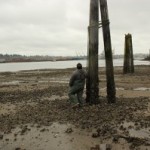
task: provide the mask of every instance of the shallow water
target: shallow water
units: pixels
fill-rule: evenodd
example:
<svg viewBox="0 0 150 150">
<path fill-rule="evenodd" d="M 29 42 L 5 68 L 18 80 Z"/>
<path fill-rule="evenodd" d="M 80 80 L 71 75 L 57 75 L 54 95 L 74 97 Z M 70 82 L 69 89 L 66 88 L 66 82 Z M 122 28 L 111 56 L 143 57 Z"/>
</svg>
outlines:
<svg viewBox="0 0 150 150">
<path fill-rule="evenodd" d="M 14 71 L 27 70 L 44 69 L 59 69 L 72 68 L 76 67 L 76 64 L 80 62 L 81 64 L 82 62 L 83 67 L 86 67 L 87 65 L 87 60 L 71 60 L 69 61 L 57 61 L 53 62 L 49 61 L 43 62 L 31 62 L 15 63 L 0 63 L 0 72 Z M 150 65 L 149 61 L 134 60 L 134 65 Z M 114 59 L 113 62 L 114 66 L 123 66 L 123 59 Z M 99 60 L 99 67 L 105 67 L 105 60 Z"/>
<path fill-rule="evenodd" d="M 97 139 L 91 139 L 93 138 L 89 135 L 87 135 L 87 132 L 79 130 L 80 129 L 73 129 L 73 132 L 71 133 L 67 133 L 65 132 L 67 129 L 72 127 L 72 125 L 67 124 L 67 125 L 55 123 L 51 125 L 53 126 L 46 127 L 42 127 L 38 128 L 39 127 L 34 127 L 28 126 L 28 130 L 23 134 L 25 135 L 21 135 L 21 129 L 19 128 L 14 129 L 11 134 L 5 135 L 3 139 L 3 140 L 0 141 L 0 149 L 5 150 L 10 150 L 18 148 L 29 150 L 76 150 L 81 150 L 79 149 L 86 150 L 90 150 L 90 148 L 93 144 L 94 147 L 96 144 L 99 144 L 99 140 Z"/>
<path fill-rule="evenodd" d="M 138 88 L 133 89 L 136 91 L 150 91 L 150 88 L 140 87 Z"/>
<path fill-rule="evenodd" d="M 150 128 L 145 128 L 137 130 L 136 131 L 135 126 L 133 122 L 124 122 L 123 125 L 125 128 L 128 128 L 129 134 L 131 137 L 144 138 L 142 139 L 146 138 L 145 139 L 147 138 L 150 139 Z"/>
<path fill-rule="evenodd" d="M 0 149 L 3 150 L 14 150 L 17 148 L 29 150 L 91 150 L 91 147 L 96 147 L 98 144 L 101 150 L 106 150 L 106 144 L 111 144 L 112 146 L 112 150 L 129 150 L 129 146 L 127 142 L 125 141 L 120 139 L 120 142 L 115 144 L 110 140 L 112 139 L 101 142 L 100 138 L 91 138 L 92 132 L 91 130 L 85 130 L 74 128 L 73 125 L 69 124 L 64 124 L 54 123 L 50 126 L 28 125 L 20 127 L 15 128 L 10 134 L 4 134 L 4 136 L 2 140 L 0 140 Z M 136 131 L 131 129 L 129 134 L 133 137 L 136 137 L 149 138 L 148 134 L 145 129 L 138 131 Z M 134 123 L 124 123 L 124 127 L 128 127 Z M 70 132 L 66 132 L 67 130 L 69 131 L 70 129 Z"/>
<path fill-rule="evenodd" d="M 12 81 L 8 82 L 2 82 L 1 85 L 18 85 L 22 82 L 20 81 Z"/>
</svg>

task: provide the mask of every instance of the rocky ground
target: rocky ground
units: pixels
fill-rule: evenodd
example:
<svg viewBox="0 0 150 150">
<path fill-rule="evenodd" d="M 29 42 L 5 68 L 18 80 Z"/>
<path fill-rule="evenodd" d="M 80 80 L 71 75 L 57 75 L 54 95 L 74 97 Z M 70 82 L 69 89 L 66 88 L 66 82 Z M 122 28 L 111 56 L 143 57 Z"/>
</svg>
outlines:
<svg viewBox="0 0 150 150">
<path fill-rule="evenodd" d="M 0 149 L 5 150 L 19 149 L 34 150 L 58 150 L 81 150 L 100 149 L 106 149 L 107 146 L 114 150 L 133 149 L 150 150 L 150 66 L 135 66 L 135 74 L 130 74 L 122 75 L 122 67 L 115 67 L 115 74 L 116 92 L 117 100 L 116 104 L 108 104 L 106 97 L 106 83 L 105 68 L 99 68 L 99 72 L 100 104 L 91 106 L 87 104 L 82 108 L 72 109 L 67 101 L 68 99 L 67 93 L 68 89 L 68 83 L 70 76 L 74 69 L 52 70 L 35 70 L 31 71 L 9 72 L 0 73 Z"/>
</svg>

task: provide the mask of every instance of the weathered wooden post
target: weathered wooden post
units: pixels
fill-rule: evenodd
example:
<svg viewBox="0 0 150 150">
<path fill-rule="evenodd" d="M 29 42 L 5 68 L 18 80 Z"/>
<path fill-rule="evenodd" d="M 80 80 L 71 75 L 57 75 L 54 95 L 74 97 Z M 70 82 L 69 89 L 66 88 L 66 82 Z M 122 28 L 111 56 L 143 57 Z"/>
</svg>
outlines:
<svg viewBox="0 0 150 150">
<path fill-rule="evenodd" d="M 124 61 L 123 72 L 124 74 L 129 73 L 134 73 L 134 63 L 133 60 L 134 62 L 133 58 L 134 60 L 133 56 L 133 52 L 132 39 L 132 35 L 131 34 L 127 34 L 126 36 L 125 34 L 125 38 L 124 53 Z"/>
<path fill-rule="evenodd" d="M 90 18 L 88 30 L 88 64 L 88 69 L 87 74 L 88 72 L 87 86 L 87 90 L 86 95 L 87 93 L 86 101 L 90 103 L 90 104 L 94 104 L 98 103 L 99 94 L 99 90 L 98 71 L 98 33 L 99 15 L 99 9 L 98 0 L 91 0 L 90 3 Z"/>
<path fill-rule="evenodd" d="M 101 12 L 102 28 L 103 32 L 104 46 L 105 51 L 106 67 L 107 84 L 107 95 L 108 103 L 115 103 L 116 101 L 116 92 L 114 78 L 114 71 L 113 66 L 112 53 L 111 40 L 110 33 L 109 22 L 108 11 L 107 4 L 107 0 L 100 0 L 100 8 Z"/>
</svg>

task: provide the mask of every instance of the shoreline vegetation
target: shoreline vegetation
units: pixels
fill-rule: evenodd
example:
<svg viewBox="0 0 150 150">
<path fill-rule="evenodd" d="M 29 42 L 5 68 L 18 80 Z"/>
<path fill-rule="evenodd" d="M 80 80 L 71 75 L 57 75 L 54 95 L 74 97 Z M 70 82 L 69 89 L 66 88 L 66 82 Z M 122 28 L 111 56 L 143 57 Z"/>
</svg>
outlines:
<svg viewBox="0 0 150 150">
<path fill-rule="evenodd" d="M 32 56 L 18 55 L 16 54 L 12 55 L 4 54 L 6 55 L 0 54 L 0 63 L 6 63 L 21 62 L 35 62 L 50 61 L 60 61 L 75 60 L 83 60 L 87 59 L 87 56 L 83 55 L 79 56 L 42 56 L 38 55 Z M 134 54 L 134 59 L 144 60 L 148 60 L 150 59 L 148 55 L 147 57 L 147 54 Z M 113 55 L 113 59 L 123 59 L 124 57 L 124 55 Z M 100 54 L 99 57 L 99 59 L 105 59 L 105 58 L 104 54 Z"/>
<path fill-rule="evenodd" d="M 112 150 L 126 150 L 139 149 L 137 150 L 149 149 L 150 143 L 150 79 L 150 71 L 149 66 L 139 65 L 141 66 L 135 66 L 135 74 L 129 74 L 123 75 L 123 67 L 114 67 L 114 71 L 116 88 L 116 94 L 117 100 L 116 104 L 108 104 L 106 97 L 106 82 L 105 67 L 99 67 L 99 96 L 100 104 L 96 105 L 89 105 L 85 103 L 83 108 L 72 109 L 68 102 L 68 84 L 71 73 L 73 72 L 75 68 L 69 69 L 58 69 L 33 70 L 14 72 L 9 73 L 5 72 L 0 73 L 0 149 L 5 149 L 10 150 L 14 149 L 27 150 L 45 149 L 43 150 L 55 149 L 68 150 L 72 149 L 76 150 L 80 149 L 85 150 L 89 150 L 93 147 L 110 145 Z M 86 91 L 84 91 L 84 99 L 85 95 Z"/>
</svg>

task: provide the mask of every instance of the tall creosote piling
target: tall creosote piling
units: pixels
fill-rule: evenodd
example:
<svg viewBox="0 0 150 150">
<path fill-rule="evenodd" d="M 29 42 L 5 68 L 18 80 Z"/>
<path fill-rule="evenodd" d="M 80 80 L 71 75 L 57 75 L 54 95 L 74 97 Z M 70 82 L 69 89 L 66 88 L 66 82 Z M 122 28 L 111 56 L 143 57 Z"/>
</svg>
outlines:
<svg viewBox="0 0 150 150">
<path fill-rule="evenodd" d="M 115 103 L 116 101 L 116 92 L 114 78 L 114 74 L 113 63 L 112 54 L 111 39 L 110 34 L 109 19 L 108 15 L 107 0 L 100 0 L 100 8 L 101 12 L 102 28 L 103 32 L 104 46 L 105 54 L 106 64 L 106 68 L 107 84 L 107 95 L 108 103 Z"/>
<path fill-rule="evenodd" d="M 134 62 L 133 58 L 134 60 L 133 56 L 133 52 L 132 39 L 132 35 L 131 34 L 127 34 L 126 36 L 125 34 L 125 39 L 124 54 L 124 62 L 123 73 L 125 74 L 130 73 L 134 73 Z"/>
<path fill-rule="evenodd" d="M 99 15 L 99 7 L 98 0 L 91 0 L 90 3 L 90 18 L 88 30 L 88 65 L 88 69 L 87 74 L 88 72 L 87 87 L 87 93 L 86 101 L 90 103 L 90 104 L 94 104 L 98 103 L 99 91 L 98 70 L 98 33 Z"/>
</svg>

